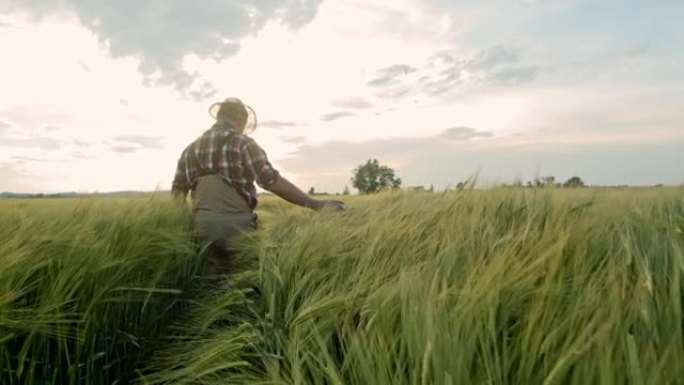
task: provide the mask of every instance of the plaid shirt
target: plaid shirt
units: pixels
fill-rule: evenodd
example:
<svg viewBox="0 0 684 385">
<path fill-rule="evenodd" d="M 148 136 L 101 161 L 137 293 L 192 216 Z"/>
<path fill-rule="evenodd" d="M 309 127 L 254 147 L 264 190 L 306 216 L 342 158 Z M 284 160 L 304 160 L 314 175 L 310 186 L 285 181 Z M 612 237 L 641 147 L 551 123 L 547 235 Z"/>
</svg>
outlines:
<svg viewBox="0 0 684 385">
<path fill-rule="evenodd" d="M 178 163 L 175 176 L 172 185 L 172 192 L 186 195 L 188 191 L 194 189 L 197 177 L 212 174 L 220 174 L 243 198 L 253 210 L 257 203 L 257 195 L 254 182 L 266 190 L 274 184 L 280 173 L 272 167 L 263 149 L 251 138 L 236 132 L 228 125 L 222 122 L 218 122 L 183 150 Z M 216 153 L 217 148 L 221 149 Z"/>
</svg>

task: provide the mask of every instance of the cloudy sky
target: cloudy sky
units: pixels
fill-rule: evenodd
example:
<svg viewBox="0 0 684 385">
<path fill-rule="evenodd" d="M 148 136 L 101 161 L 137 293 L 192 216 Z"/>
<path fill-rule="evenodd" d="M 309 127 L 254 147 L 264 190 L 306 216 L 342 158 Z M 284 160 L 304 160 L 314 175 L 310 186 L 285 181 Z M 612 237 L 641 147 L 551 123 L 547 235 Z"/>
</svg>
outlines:
<svg viewBox="0 0 684 385">
<path fill-rule="evenodd" d="M 446 187 L 477 173 L 483 183 L 509 182 L 550 174 L 562 181 L 576 174 L 590 184 L 681 184 L 684 178 L 684 2 L 675 0 L 163 0 L 0 0 L 0 191 L 34 192 L 142 190 L 169 189 L 178 156 L 185 146 L 213 124 L 206 110 L 212 102 L 236 95 L 257 110 L 260 124 L 254 135 L 279 170 L 304 189 L 333 192 L 342 191 L 354 166 L 372 157 L 394 168 L 407 185 Z"/>
</svg>

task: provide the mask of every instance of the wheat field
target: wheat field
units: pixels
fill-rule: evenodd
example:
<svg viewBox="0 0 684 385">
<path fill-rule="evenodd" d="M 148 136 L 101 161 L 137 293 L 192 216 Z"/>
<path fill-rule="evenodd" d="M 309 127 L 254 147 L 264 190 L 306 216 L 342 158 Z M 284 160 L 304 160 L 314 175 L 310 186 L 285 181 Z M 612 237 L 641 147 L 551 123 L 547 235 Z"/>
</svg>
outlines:
<svg viewBox="0 0 684 385">
<path fill-rule="evenodd" d="M 232 274 L 218 287 L 208 287 L 203 279 L 204 247 L 193 240 L 189 209 L 163 196 L 120 199 L 0 200 L 0 384 L 611 384 L 676 384 L 684 382 L 683 296 L 684 292 L 684 192 L 683 188 L 621 189 L 491 189 L 438 193 L 398 192 L 348 198 L 345 213 L 311 212 L 268 197 L 259 205 L 260 231 L 240 240 L 241 252 L 234 256 Z"/>
</svg>

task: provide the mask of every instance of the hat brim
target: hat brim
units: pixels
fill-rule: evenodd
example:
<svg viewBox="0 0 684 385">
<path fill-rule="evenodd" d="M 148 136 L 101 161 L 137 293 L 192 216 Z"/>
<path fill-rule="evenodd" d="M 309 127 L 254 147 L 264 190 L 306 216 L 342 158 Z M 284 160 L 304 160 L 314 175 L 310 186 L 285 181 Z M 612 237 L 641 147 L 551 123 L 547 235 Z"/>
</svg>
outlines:
<svg viewBox="0 0 684 385">
<path fill-rule="evenodd" d="M 257 117 L 255 111 L 249 105 L 241 104 L 245 109 L 247 113 L 247 121 L 243 130 L 243 134 L 247 134 L 251 133 L 255 131 L 257 127 Z M 218 102 L 213 104 L 209 108 L 209 113 L 211 117 L 218 121 L 218 113 L 221 107 L 225 102 Z"/>
</svg>

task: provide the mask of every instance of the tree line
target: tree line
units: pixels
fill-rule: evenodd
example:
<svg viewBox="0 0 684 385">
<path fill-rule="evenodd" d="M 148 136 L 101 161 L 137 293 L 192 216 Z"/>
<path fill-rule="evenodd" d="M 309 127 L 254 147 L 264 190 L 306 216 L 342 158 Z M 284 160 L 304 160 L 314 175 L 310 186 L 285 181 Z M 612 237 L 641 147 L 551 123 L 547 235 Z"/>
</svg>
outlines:
<svg viewBox="0 0 684 385">
<path fill-rule="evenodd" d="M 352 176 L 351 180 L 352 186 L 358 190 L 360 194 L 368 194 L 375 193 L 380 191 L 400 188 L 402 183 L 401 178 L 397 177 L 395 171 L 391 168 L 382 164 L 376 159 L 369 159 L 365 163 L 358 166 L 352 170 Z M 504 184 L 503 187 L 516 187 L 520 188 L 524 187 L 533 188 L 553 187 L 562 188 L 581 188 L 586 186 L 583 180 L 577 176 L 572 176 L 564 182 L 558 182 L 554 176 L 539 177 L 525 183 L 519 181 L 512 184 Z M 462 189 L 467 187 L 468 182 L 460 182 L 456 185 L 456 189 Z M 414 188 L 426 191 L 434 191 L 432 184 L 429 190 L 422 188 Z M 344 195 L 349 194 L 349 189 L 345 185 Z M 309 192 L 313 194 L 313 187 Z"/>
</svg>

